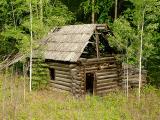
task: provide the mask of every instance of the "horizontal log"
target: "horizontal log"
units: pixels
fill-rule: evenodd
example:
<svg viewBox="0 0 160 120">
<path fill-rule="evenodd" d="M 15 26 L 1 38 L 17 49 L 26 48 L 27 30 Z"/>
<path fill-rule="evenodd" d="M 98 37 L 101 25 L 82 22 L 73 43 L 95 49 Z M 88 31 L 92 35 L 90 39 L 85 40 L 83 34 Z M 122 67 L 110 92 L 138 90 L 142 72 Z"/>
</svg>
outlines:
<svg viewBox="0 0 160 120">
<path fill-rule="evenodd" d="M 90 68 L 85 68 L 86 71 L 94 70 L 98 70 L 100 68 L 98 67 L 88 67 Z"/>
<path fill-rule="evenodd" d="M 55 83 L 55 80 L 49 80 L 49 83 Z"/>
<path fill-rule="evenodd" d="M 64 67 L 66 67 L 73 68 L 77 66 L 77 64 L 73 64 L 61 63 L 49 62 L 48 65 L 51 66 Z"/>
<path fill-rule="evenodd" d="M 99 76 L 97 76 L 97 80 L 100 80 L 110 78 L 118 78 L 118 74 L 113 74 L 109 75 Z"/>
<path fill-rule="evenodd" d="M 87 59 L 87 63 L 88 62 L 101 61 L 114 60 L 115 60 L 115 57 L 111 56 L 113 57 L 109 57 L 97 58 Z"/>
<path fill-rule="evenodd" d="M 61 81 L 71 83 L 72 81 L 72 79 L 69 79 L 57 77 L 54 79 L 57 81 Z"/>
<path fill-rule="evenodd" d="M 72 79 L 74 79 L 78 81 L 82 81 L 83 77 L 73 76 L 72 75 Z"/>
<path fill-rule="evenodd" d="M 107 86 L 114 85 L 118 85 L 118 82 L 114 81 L 109 82 L 105 83 L 97 84 L 97 88 Z"/>
<path fill-rule="evenodd" d="M 55 72 L 55 74 L 60 74 L 67 75 L 71 75 L 70 71 L 61 71 L 56 69 Z"/>
<path fill-rule="evenodd" d="M 84 73 L 82 74 L 78 74 L 75 76 L 82 78 L 83 78 L 85 74 Z"/>
<path fill-rule="evenodd" d="M 118 88 L 118 85 L 112 85 L 108 86 L 100 87 L 96 89 L 98 91 L 96 92 L 101 91 L 102 91 L 110 89 L 112 89 L 116 88 L 114 89 Z"/>
<path fill-rule="evenodd" d="M 77 67 L 77 64 L 70 64 L 69 66 L 70 68 L 74 68 Z"/>
<path fill-rule="evenodd" d="M 53 67 L 58 67 L 69 68 L 69 65 L 65 64 L 57 64 L 51 63 L 47 65 Z"/>
<path fill-rule="evenodd" d="M 139 84 L 130 84 L 130 85 L 132 88 L 137 87 L 139 87 Z M 141 87 L 145 85 L 145 83 L 143 83 L 142 82 Z"/>
<path fill-rule="evenodd" d="M 54 75 L 57 77 L 67 79 L 71 79 L 73 77 L 70 75 L 60 74 L 58 73 Z"/>
<path fill-rule="evenodd" d="M 62 85 L 54 84 L 54 86 L 55 88 L 67 91 L 71 91 L 71 89 L 72 88 L 68 87 Z"/>
<path fill-rule="evenodd" d="M 102 76 L 106 75 L 117 74 L 117 71 L 110 71 L 106 72 L 98 72 L 97 71 L 96 76 Z"/>
<path fill-rule="evenodd" d="M 78 73 L 80 71 L 77 69 L 71 69 L 71 72 L 74 73 Z"/>
<path fill-rule="evenodd" d="M 106 64 L 116 64 L 116 61 L 114 60 L 108 60 L 106 61 L 100 61 L 86 62 L 82 63 L 82 65 L 86 66 L 93 65 L 97 65 L 98 63 L 98 65 L 102 64 L 103 66 L 104 62 Z"/>
<path fill-rule="evenodd" d="M 73 79 L 72 78 L 72 82 L 74 82 L 78 84 L 80 84 L 84 81 Z"/>
<path fill-rule="evenodd" d="M 139 81 L 139 78 L 134 78 L 128 77 L 129 82 L 130 81 Z M 144 78 L 142 78 L 142 81 L 146 81 L 146 79 Z M 125 81 L 127 78 L 123 78 L 123 77 L 121 78 Z"/>
<path fill-rule="evenodd" d="M 94 73 L 98 71 L 98 69 L 94 69 L 96 70 L 88 70 L 84 72 L 86 73 Z"/>
<path fill-rule="evenodd" d="M 99 84 L 111 82 L 116 81 L 116 82 L 120 79 L 116 78 L 111 78 L 107 79 L 97 80 L 97 84 Z"/>
<path fill-rule="evenodd" d="M 79 85 L 75 83 L 72 83 L 72 87 L 77 88 L 75 89 L 80 89 L 81 85 L 80 87 L 80 83 Z"/>
<path fill-rule="evenodd" d="M 117 68 L 117 66 L 115 65 L 110 65 L 108 66 L 100 66 L 101 69 L 106 69 Z"/>
<path fill-rule="evenodd" d="M 49 67 L 59 71 L 70 71 L 72 69 L 68 68 L 60 67 L 51 66 Z"/>
<path fill-rule="evenodd" d="M 131 83 L 139 83 L 139 80 L 138 79 L 134 80 L 136 79 L 129 79 L 128 82 Z M 128 80 L 126 79 L 124 80 L 123 78 L 122 83 L 124 83 Z M 147 81 L 143 80 L 142 79 L 142 83 L 145 83 Z"/>
<path fill-rule="evenodd" d="M 72 83 L 74 83 L 78 85 L 81 85 L 82 83 L 82 82 L 77 80 L 73 80 Z"/>
<path fill-rule="evenodd" d="M 85 92 L 85 90 L 79 89 L 74 90 L 77 91 L 75 92 L 80 94 Z"/>
<path fill-rule="evenodd" d="M 96 73 L 106 72 L 110 72 L 119 71 L 119 69 L 115 68 L 110 68 L 108 69 L 102 69 L 97 71 Z"/>
<path fill-rule="evenodd" d="M 52 81 L 51 83 L 50 81 L 49 86 L 54 88 L 54 84 L 55 85 Z"/>
<path fill-rule="evenodd" d="M 60 81 L 55 81 L 54 85 L 55 84 L 62 85 L 62 86 L 71 87 L 71 83 Z"/>
</svg>

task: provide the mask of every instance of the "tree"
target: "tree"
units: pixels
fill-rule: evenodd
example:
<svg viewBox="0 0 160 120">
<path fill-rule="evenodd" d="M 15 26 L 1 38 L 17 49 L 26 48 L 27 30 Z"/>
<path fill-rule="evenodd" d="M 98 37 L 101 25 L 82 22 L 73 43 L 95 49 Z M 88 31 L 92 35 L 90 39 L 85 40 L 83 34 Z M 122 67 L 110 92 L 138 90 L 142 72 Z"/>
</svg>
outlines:
<svg viewBox="0 0 160 120">
<path fill-rule="evenodd" d="M 157 49 L 155 44 L 160 35 L 159 32 L 159 26 L 160 18 L 159 20 L 160 14 L 160 2 L 157 0 L 147 0 L 143 1 L 135 0 L 130 0 L 133 6 L 125 11 L 123 16 L 119 17 L 122 18 L 123 18 L 123 20 L 128 22 L 128 26 L 129 25 L 132 32 L 131 33 L 133 34 L 128 33 L 124 33 L 123 30 L 126 29 L 126 25 L 124 23 L 120 24 L 119 22 L 119 24 L 116 22 L 122 19 L 119 19 L 113 23 L 113 31 L 116 37 L 115 41 L 111 40 L 111 42 L 113 42 L 115 47 L 122 48 L 118 46 L 124 46 L 122 40 L 124 40 L 127 38 L 130 45 L 128 49 L 129 55 L 129 63 L 134 65 L 138 67 L 139 64 L 140 69 L 139 74 L 140 72 L 139 79 L 141 78 L 141 69 L 145 69 L 149 68 L 150 71 L 148 73 L 150 74 L 149 77 L 153 81 L 154 81 L 151 74 L 151 68 L 147 61 L 154 57 L 151 56 L 156 53 L 157 55 L 156 49 Z M 117 42 L 118 44 L 114 43 Z M 129 36 L 129 40 L 128 38 Z"/>
<path fill-rule="evenodd" d="M 29 89 L 31 93 L 32 89 L 32 62 L 33 50 L 32 46 L 33 44 L 33 34 L 32 27 L 33 29 L 32 25 L 33 23 L 32 18 L 33 20 L 32 11 L 32 1 L 30 0 L 30 85 Z"/>
<path fill-rule="evenodd" d="M 95 18 L 95 22 L 100 23 L 109 23 L 110 20 L 111 22 L 111 17 L 109 11 L 110 13 L 113 3 L 114 3 L 113 0 L 102 0 L 104 1 L 100 0 L 93 1 L 89 0 L 85 0 L 87 1 L 81 3 L 81 6 L 79 11 L 83 11 L 86 17 L 90 18 L 89 21 L 89 22 L 91 21 L 91 17 L 87 17 L 90 16 L 91 16 L 91 13 L 93 17 L 93 11 L 95 15 L 94 14 Z M 93 5 L 91 6 L 89 5 L 94 3 L 94 7 Z M 93 10 L 94 8 L 94 12 Z"/>
<path fill-rule="evenodd" d="M 115 16 L 114 18 L 116 21 L 117 17 L 117 8 L 118 0 L 115 0 Z"/>
<path fill-rule="evenodd" d="M 30 25 L 30 13 L 29 6 L 28 8 L 29 3 L 28 1 L 20 0 L 9 1 L 4 0 L 0 0 L 0 13 L 1 11 L 0 18 L 0 61 L 5 57 L 11 54 L 13 55 L 19 52 L 25 53 L 29 53 L 30 49 L 28 49 L 30 45 L 30 30 L 31 32 Z M 42 38 L 45 34 L 47 34 L 49 30 L 55 26 L 57 26 L 67 24 L 74 22 L 74 14 L 68 10 L 68 8 L 58 0 L 55 1 L 51 0 L 43 1 L 43 5 L 39 3 L 41 1 L 39 0 L 32 0 L 33 22 L 33 38 L 36 42 L 37 41 Z M 43 16 L 42 13 L 42 9 L 40 8 L 43 8 Z M 43 17 L 43 21 L 42 23 L 42 18 L 39 16 Z M 46 26 L 44 28 L 43 24 L 44 25 Z M 35 46 L 33 43 L 33 47 Z M 16 25 L 16 30 L 15 28 Z"/>
</svg>

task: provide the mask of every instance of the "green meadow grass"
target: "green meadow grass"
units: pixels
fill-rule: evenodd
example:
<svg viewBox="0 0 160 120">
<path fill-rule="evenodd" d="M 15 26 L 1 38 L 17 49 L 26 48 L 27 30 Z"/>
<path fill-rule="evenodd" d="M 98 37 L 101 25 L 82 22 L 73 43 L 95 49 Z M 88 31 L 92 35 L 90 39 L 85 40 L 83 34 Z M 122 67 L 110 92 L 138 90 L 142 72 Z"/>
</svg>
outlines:
<svg viewBox="0 0 160 120">
<path fill-rule="evenodd" d="M 4 106 L 4 110 L 0 108 L 0 119 L 4 118 L 7 120 L 64 120 L 160 120 L 160 90 L 156 89 L 151 86 L 147 86 L 142 89 L 142 94 L 140 104 L 136 94 L 137 90 L 130 91 L 128 100 L 126 98 L 124 92 L 120 91 L 115 93 L 110 93 L 104 97 L 92 96 L 86 95 L 85 97 L 77 99 L 68 93 L 50 90 L 45 90 L 29 92 L 26 89 L 26 98 L 24 103 L 23 85 L 19 84 L 15 85 L 15 87 L 13 91 L 14 93 L 12 97 L 12 102 L 11 99 L 11 92 L 9 85 L 11 84 L 7 81 L 5 92 L 2 89 L 2 77 L 0 83 L 1 88 L 0 95 L 0 100 L 1 106 Z"/>
</svg>

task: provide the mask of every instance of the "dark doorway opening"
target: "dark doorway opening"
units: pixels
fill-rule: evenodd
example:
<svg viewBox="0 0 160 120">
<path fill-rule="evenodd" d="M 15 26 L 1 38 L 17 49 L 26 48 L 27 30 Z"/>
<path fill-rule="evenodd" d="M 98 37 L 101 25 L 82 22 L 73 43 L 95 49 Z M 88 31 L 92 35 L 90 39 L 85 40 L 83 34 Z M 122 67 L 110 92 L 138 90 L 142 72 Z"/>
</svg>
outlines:
<svg viewBox="0 0 160 120">
<path fill-rule="evenodd" d="M 53 68 L 49 68 L 50 75 L 50 79 L 53 80 L 55 80 L 55 69 Z"/>
<path fill-rule="evenodd" d="M 90 94 L 93 94 L 94 89 L 93 85 L 94 87 L 94 73 L 86 73 L 86 92 Z"/>
</svg>

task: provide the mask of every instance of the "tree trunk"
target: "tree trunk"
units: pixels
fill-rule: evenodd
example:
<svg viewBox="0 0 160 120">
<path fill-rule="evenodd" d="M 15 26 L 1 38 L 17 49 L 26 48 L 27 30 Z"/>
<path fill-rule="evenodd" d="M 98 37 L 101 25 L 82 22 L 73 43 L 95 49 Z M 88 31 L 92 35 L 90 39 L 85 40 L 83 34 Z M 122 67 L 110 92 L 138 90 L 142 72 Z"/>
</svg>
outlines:
<svg viewBox="0 0 160 120">
<path fill-rule="evenodd" d="M 14 63 L 12 67 L 11 77 L 10 80 L 11 78 L 10 86 L 11 98 L 11 103 L 13 103 L 13 82 L 14 78 L 13 80 L 14 76 Z"/>
<path fill-rule="evenodd" d="M 127 88 L 126 86 L 127 92 L 126 96 L 127 94 L 127 100 L 128 98 L 129 92 L 128 91 L 128 87 L 129 83 L 128 85 L 129 81 L 129 77 L 128 73 L 129 75 L 128 68 L 128 49 L 127 52 L 127 82 L 126 80 L 127 84 Z"/>
<path fill-rule="evenodd" d="M 95 8 L 94 10 L 95 6 L 94 8 L 95 4 L 95 0 L 92 0 L 92 24 L 96 23 L 95 22 L 95 10 L 94 12 Z"/>
<path fill-rule="evenodd" d="M 3 96 L 2 101 L 2 105 L 3 103 L 2 108 L 2 120 L 5 120 L 6 118 L 6 108 L 5 110 L 6 102 L 5 103 L 6 96 L 6 91 L 5 93 L 6 89 L 7 73 L 7 69 L 6 67 L 5 73 L 5 77 L 3 78 L 4 80 L 3 79 L 2 90 L 2 98 Z"/>
<path fill-rule="evenodd" d="M 15 14 L 13 6 L 13 2 L 11 2 L 12 13 L 14 13 L 12 15 L 15 28 L 16 30 L 16 23 Z"/>
<path fill-rule="evenodd" d="M 40 0 L 40 19 L 43 24 L 43 0 Z"/>
<path fill-rule="evenodd" d="M 31 28 L 30 33 L 30 85 L 29 83 L 30 87 L 29 89 L 31 93 L 32 89 L 32 45 L 33 39 L 32 26 L 32 5 L 31 1 L 33 0 L 30 0 L 30 30 Z"/>
<path fill-rule="evenodd" d="M 115 0 L 115 21 L 117 18 L 117 12 L 118 0 Z"/>
<path fill-rule="evenodd" d="M 138 92 L 139 96 L 137 97 L 139 97 L 139 101 L 140 101 L 141 91 L 141 87 L 142 79 L 141 81 L 142 77 L 142 51 L 143 39 L 144 25 L 144 20 L 145 8 L 143 11 L 142 17 L 142 21 L 141 34 L 141 38 L 140 49 L 139 62 L 139 87 Z"/>
<path fill-rule="evenodd" d="M 23 84 L 23 100 L 25 106 L 25 104 L 26 92 L 25 93 L 26 89 L 25 90 L 26 85 L 25 87 L 26 81 L 26 71 L 25 64 L 24 62 L 23 69 L 23 74 L 24 78 L 22 79 L 24 79 Z"/>
</svg>

